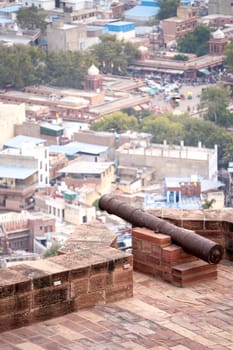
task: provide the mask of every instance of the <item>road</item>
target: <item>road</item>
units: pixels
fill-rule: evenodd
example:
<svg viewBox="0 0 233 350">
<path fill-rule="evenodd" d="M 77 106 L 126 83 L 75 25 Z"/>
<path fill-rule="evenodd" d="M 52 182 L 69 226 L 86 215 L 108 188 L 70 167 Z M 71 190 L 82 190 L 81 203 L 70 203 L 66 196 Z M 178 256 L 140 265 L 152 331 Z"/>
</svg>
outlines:
<svg viewBox="0 0 233 350">
<path fill-rule="evenodd" d="M 197 112 L 197 108 L 199 103 L 200 103 L 200 97 L 202 89 L 208 86 L 209 85 L 205 85 L 191 86 L 185 85 L 180 88 L 180 94 L 184 96 L 185 98 L 179 100 L 179 105 L 173 108 L 170 101 L 166 101 L 164 98 L 163 93 L 159 93 L 159 94 L 152 97 L 151 100 L 151 106 L 152 104 L 154 112 L 163 113 L 169 111 L 170 111 L 176 114 L 180 114 L 185 112 L 190 111 L 190 113 L 194 113 Z M 188 99 L 187 97 L 189 92 L 193 93 L 192 94 L 192 99 Z"/>
</svg>

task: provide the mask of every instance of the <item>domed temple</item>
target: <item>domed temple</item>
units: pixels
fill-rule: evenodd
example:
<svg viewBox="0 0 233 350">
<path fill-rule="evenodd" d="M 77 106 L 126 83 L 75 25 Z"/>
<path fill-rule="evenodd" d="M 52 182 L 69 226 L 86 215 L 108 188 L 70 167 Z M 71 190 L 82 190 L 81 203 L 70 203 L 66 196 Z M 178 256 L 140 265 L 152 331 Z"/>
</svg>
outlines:
<svg viewBox="0 0 233 350">
<path fill-rule="evenodd" d="M 84 89 L 87 91 L 102 91 L 103 87 L 103 80 L 98 68 L 97 68 L 93 63 L 89 69 L 88 68 L 88 73 L 86 77 L 85 78 Z"/>
</svg>

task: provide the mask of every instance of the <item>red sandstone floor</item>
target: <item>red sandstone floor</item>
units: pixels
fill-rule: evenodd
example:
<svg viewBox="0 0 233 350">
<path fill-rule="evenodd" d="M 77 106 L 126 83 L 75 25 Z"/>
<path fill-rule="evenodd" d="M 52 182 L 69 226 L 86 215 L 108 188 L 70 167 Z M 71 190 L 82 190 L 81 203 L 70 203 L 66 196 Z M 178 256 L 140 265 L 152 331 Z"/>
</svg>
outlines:
<svg viewBox="0 0 233 350">
<path fill-rule="evenodd" d="M 195 286 L 184 288 L 177 288 L 160 280 L 151 278 L 142 274 L 134 273 L 135 284 L 134 289 L 134 297 L 126 300 L 106 305 L 100 305 L 91 309 L 85 310 L 54 319 L 0 334 L 0 350 L 80 350 L 84 349 L 97 350 L 112 350 L 133 349 L 137 350 L 150 349 L 163 350 L 167 349 L 178 350 L 205 350 L 209 349 L 220 350 L 233 349 L 233 263 L 225 262 L 218 266 L 218 279 L 210 282 L 196 284 Z"/>
</svg>

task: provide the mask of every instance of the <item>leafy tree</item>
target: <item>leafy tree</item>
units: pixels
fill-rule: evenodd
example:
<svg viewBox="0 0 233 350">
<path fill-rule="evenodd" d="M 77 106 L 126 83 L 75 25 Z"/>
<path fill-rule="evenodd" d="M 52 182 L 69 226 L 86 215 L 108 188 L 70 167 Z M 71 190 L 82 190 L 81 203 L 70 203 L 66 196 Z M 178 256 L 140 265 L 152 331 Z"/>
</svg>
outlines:
<svg viewBox="0 0 233 350">
<path fill-rule="evenodd" d="M 233 115 L 228 109 L 230 101 L 231 92 L 230 88 L 219 84 L 219 85 L 215 86 L 211 86 L 202 90 L 201 96 L 200 107 L 206 109 L 206 112 L 204 112 L 204 118 L 213 122 L 219 125 L 227 127 L 233 124 Z"/>
<path fill-rule="evenodd" d="M 142 130 L 145 132 L 151 133 L 153 136 L 152 141 L 156 143 L 163 143 L 164 140 L 166 140 L 171 144 L 175 144 L 180 143 L 180 142 L 183 138 L 184 132 L 183 127 L 181 123 L 177 121 L 172 119 L 171 115 L 164 115 L 160 116 L 150 116 L 143 118 L 142 123 Z"/>
<path fill-rule="evenodd" d="M 206 198 L 202 204 L 202 208 L 205 209 L 211 209 L 216 201 L 213 197 L 212 199 L 209 200 L 207 199 Z"/>
<path fill-rule="evenodd" d="M 138 57 L 139 53 L 136 45 L 132 43 L 117 40 L 116 36 L 110 34 L 106 34 L 101 36 L 100 35 L 101 43 L 94 45 L 91 49 L 91 54 L 94 60 L 99 63 L 99 67 L 101 68 L 104 73 L 109 73 L 121 75 L 127 75 L 127 69 L 128 65 L 133 59 Z"/>
<path fill-rule="evenodd" d="M 177 54 L 173 56 L 174 61 L 175 60 L 184 61 L 188 61 L 189 57 L 187 55 L 181 54 Z"/>
<path fill-rule="evenodd" d="M 97 131 L 114 131 L 118 133 L 120 133 L 124 132 L 128 130 L 137 130 L 138 128 L 138 123 L 137 118 L 133 116 L 129 116 L 126 114 L 122 112 L 115 112 L 114 114 L 108 115 L 97 121 L 91 125 L 91 129 Z"/>
<path fill-rule="evenodd" d="M 52 52 L 48 54 L 47 61 L 47 70 L 46 68 L 47 77 L 46 79 L 49 84 L 56 86 L 65 86 L 73 88 L 82 88 L 83 80 L 88 68 L 91 64 L 91 57 L 87 53 L 66 51 L 67 52 Z"/>
<path fill-rule="evenodd" d="M 180 4 L 180 0 L 158 0 L 157 3 L 160 9 L 158 15 L 157 14 L 158 19 L 162 20 L 165 19 L 176 16 L 177 14 L 177 9 Z"/>
<path fill-rule="evenodd" d="M 233 42 L 231 42 L 227 44 L 224 51 L 224 63 L 227 68 L 228 71 L 232 73 L 233 71 Z"/>
<path fill-rule="evenodd" d="M 207 54 L 209 49 L 209 45 L 208 42 L 210 38 L 210 28 L 204 25 L 198 25 L 192 33 L 188 33 L 186 34 L 178 40 L 178 44 L 177 48 L 179 52 L 190 53 L 196 54 L 197 56 L 201 56 Z"/>
<path fill-rule="evenodd" d="M 7 84 L 12 83 L 16 88 L 20 89 L 27 85 L 39 83 L 44 75 L 46 62 L 46 56 L 44 52 L 38 48 L 29 46 L 19 45 L 15 45 L 11 47 L 0 47 L 0 85 L 2 88 Z"/>
<path fill-rule="evenodd" d="M 54 242 L 49 249 L 47 249 L 43 255 L 43 258 L 47 258 L 49 257 L 56 256 L 58 253 L 58 251 L 61 245 L 59 244 L 61 243 L 55 242 Z"/>
<path fill-rule="evenodd" d="M 18 11 L 17 16 L 17 20 L 19 24 L 22 29 L 39 29 L 42 31 L 46 30 L 47 22 L 45 21 L 46 17 L 46 12 L 42 9 L 38 9 L 37 7 L 33 6 L 31 7 L 23 7 Z"/>
</svg>

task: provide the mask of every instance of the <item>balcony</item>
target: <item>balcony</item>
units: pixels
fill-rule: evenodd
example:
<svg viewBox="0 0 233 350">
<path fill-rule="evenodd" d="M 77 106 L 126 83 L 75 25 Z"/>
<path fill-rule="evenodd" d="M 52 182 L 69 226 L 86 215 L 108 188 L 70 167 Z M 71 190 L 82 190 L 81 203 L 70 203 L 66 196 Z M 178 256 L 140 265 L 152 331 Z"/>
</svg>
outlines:
<svg viewBox="0 0 233 350">
<path fill-rule="evenodd" d="M 16 196 L 25 197 L 35 192 L 36 191 L 37 183 L 34 183 L 34 184 L 22 186 L 23 185 L 18 185 L 14 187 L 9 187 L 6 185 L 1 184 L 0 187 L 0 195 L 9 196 Z"/>
</svg>

